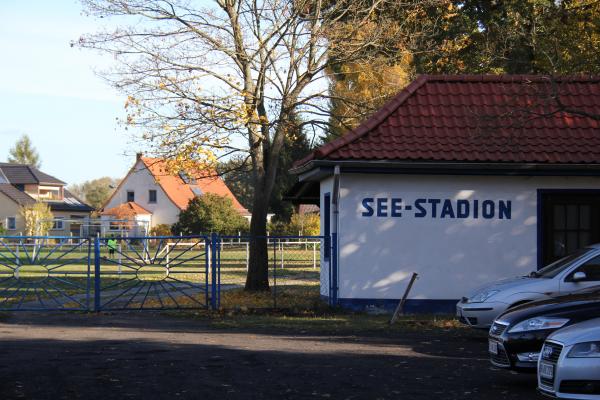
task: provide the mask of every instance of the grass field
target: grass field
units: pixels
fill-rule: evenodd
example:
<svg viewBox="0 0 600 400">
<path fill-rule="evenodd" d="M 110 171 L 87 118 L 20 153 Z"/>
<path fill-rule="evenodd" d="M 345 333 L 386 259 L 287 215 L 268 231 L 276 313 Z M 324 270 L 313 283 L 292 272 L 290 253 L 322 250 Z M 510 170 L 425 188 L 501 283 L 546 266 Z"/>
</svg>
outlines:
<svg viewBox="0 0 600 400">
<path fill-rule="evenodd" d="M 108 248 L 102 247 L 100 254 L 101 291 L 103 303 L 116 304 L 123 302 L 130 306 L 145 308 L 145 304 L 160 308 L 206 305 L 205 285 L 212 281 L 212 270 L 207 266 L 211 256 L 205 252 L 204 242 L 194 242 L 164 247 L 164 243 L 150 242 L 146 245 L 139 243 L 122 243 L 114 255 L 109 255 Z M 94 295 L 94 247 L 89 241 L 78 244 L 12 243 L 0 242 L 0 309 L 15 308 L 87 308 Z M 276 286 L 283 303 L 286 296 L 285 289 L 303 291 L 312 286 L 312 292 L 318 293 L 319 275 L 319 244 L 284 245 L 274 244 L 269 247 L 269 271 L 271 286 Z M 222 246 L 220 253 L 220 283 L 228 290 L 245 284 L 248 248 L 245 243 L 227 243 Z"/>
</svg>

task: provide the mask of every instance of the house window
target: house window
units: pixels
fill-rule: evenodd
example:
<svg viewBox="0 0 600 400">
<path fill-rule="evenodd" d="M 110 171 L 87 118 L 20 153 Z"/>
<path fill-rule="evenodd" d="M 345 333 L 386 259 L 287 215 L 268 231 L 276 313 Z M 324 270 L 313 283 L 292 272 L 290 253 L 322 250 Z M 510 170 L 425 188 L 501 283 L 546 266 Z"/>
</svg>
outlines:
<svg viewBox="0 0 600 400">
<path fill-rule="evenodd" d="M 62 200 L 61 191 L 62 190 L 58 187 L 39 187 L 38 190 L 38 198 L 44 200 Z"/>
<path fill-rule="evenodd" d="M 155 190 L 149 190 L 149 203 L 156 203 L 157 201 L 157 191 Z"/>
<path fill-rule="evenodd" d="M 53 221 L 53 225 L 52 230 L 64 230 L 64 223 L 63 219 L 58 218 Z"/>
<path fill-rule="evenodd" d="M 6 221 L 6 225 L 8 230 L 16 230 L 16 217 L 7 217 Z"/>
<path fill-rule="evenodd" d="M 600 194 L 589 192 L 565 191 L 563 192 L 552 192 L 542 193 L 541 202 L 542 209 L 541 250 L 540 266 L 546 265 L 592 243 L 600 242 Z"/>
<path fill-rule="evenodd" d="M 180 177 L 185 184 L 190 184 L 195 185 L 197 182 L 195 177 L 190 177 L 188 173 L 184 171 L 180 171 L 179 174 Z"/>
<path fill-rule="evenodd" d="M 134 191 L 127 191 L 127 202 L 134 202 L 135 200 L 135 195 Z"/>
</svg>

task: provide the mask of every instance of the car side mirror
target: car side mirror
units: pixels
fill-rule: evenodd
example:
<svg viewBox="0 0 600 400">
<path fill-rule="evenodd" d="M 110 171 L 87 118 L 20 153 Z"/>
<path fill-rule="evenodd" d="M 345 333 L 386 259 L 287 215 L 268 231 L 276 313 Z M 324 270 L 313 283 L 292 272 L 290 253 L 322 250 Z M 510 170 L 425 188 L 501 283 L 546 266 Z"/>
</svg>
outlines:
<svg viewBox="0 0 600 400">
<path fill-rule="evenodd" d="M 572 280 L 574 282 L 578 282 L 583 281 L 587 279 L 587 274 L 586 276 L 585 272 L 580 271 L 573 273 Z"/>
</svg>

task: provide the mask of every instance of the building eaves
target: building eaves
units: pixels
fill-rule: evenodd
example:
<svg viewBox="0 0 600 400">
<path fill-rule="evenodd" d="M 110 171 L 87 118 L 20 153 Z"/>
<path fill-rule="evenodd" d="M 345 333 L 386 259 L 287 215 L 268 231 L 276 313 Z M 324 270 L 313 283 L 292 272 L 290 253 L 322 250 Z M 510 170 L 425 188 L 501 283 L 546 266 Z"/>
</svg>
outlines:
<svg viewBox="0 0 600 400">
<path fill-rule="evenodd" d="M 5 184 L 0 184 L 0 192 L 4 194 L 4 195 L 12 200 L 16 203 L 22 206 L 28 205 L 37 203 L 35 199 L 34 199 L 26 193 L 19 190 L 12 185 L 4 183 Z"/>
</svg>

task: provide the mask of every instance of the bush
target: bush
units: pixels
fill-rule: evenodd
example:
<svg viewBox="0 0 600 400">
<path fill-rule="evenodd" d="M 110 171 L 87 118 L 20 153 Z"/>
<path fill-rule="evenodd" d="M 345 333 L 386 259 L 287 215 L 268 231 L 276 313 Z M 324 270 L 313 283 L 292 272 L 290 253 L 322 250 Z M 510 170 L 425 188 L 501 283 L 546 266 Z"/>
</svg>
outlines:
<svg viewBox="0 0 600 400">
<path fill-rule="evenodd" d="M 248 221 L 234 208 L 232 200 L 226 197 L 208 193 L 191 200 L 186 209 L 180 213 L 178 222 L 174 224 L 172 229 L 174 234 L 191 235 L 214 232 L 224 235 L 237 235 L 238 231 L 248 231 Z"/>
<path fill-rule="evenodd" d="M 289 223 L 282 221 L 277 220 L 273 220 L 268 223 L 267 228 L 268 234 L 272 236 L 282 236 L 289 235 Z"/>
<path fill-rule="evenodd" d="M 150 231 L 150 236 L 170 236 L 174 233 L 172 233 L 171 225 L 165 224 L 161 224 L 154 226 Z"/>
<path fill-rule="evenodd" d="M 281 221 L 275 221 L 269 224 L 268 228 L 270 236 L 295 236 L 299 235 L 304 236 L 316 236 L 320 235 L 320 218 L 318 214 L 302 214 L 294 213 L 291 218 L 290 222 L 288 223 Z"/>
<path fill-rule="evenodd" d="M 320 233 L 320 216 L 317 214 L 300 214 L 294 213 L 291 218 L 290 225 L 290 229 L 294 231 L 294 235 L 298 234 L 299 231 L 301 236 L 318 236 Z"/>
</svg>

